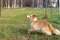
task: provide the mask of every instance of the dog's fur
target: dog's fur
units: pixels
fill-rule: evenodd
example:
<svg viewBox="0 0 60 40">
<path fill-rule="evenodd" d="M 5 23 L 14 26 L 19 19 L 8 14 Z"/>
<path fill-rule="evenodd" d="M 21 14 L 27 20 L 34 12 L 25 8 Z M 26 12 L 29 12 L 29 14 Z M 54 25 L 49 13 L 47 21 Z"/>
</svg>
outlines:
<svg viewBox="0 0 60 40">
<path fill-rule="evenodd" d="M 39 30 L 43 33 L 47 35 L 52 35 L 53 34 L 60 35 L 60 31 L 59 30 L 54 28 L 51 24 L 45 21 L 41 21 L 37 20 L 36 15 L 32 14 L 31 15 L 27 15 L 27 17 L 31 22 L 30 26 L 31 24 L 31 28 L 27 31 L 31 32 L 37 30 Z"/>
</svg>

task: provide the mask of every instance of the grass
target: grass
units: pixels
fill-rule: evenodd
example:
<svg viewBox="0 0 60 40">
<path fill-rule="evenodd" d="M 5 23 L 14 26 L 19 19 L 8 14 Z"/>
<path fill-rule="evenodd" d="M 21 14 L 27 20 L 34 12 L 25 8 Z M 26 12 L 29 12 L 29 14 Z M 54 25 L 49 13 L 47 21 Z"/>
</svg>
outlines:
<svg viewBox="0 0 60 40">
<path fill-rule="evenodd" d="M 10 8 L 12 9 L 2 8 L 1 11 L 0 24 L 0 40 L 28 40 L 27 33 L 27 32 L 30 27 L 30 22 L 27 20 L 26 15 L 30 14 L 31 13 L 37 14 L 36 15 L 38 19 L 38 20 L 45 20 L 52 24 L 54 27 L 60 30 L 60 14 L 57 8 L 53 8 L 51 9 L 49 8 L 47 9 L 48 13 L 48 18 L 44 18 L 44 19 L 42 18 L 45 17 L 45 8 L 41 9 L 35 8 L 24 8 L 16 9 Z M 42 34 L 38 32 L 34 32 L 36 33 L 32 33 L 31 38 L 30 36 L 29 40 L 60 40 L 60 36 L 54 35 L 50 36 Z"/>
</svg>

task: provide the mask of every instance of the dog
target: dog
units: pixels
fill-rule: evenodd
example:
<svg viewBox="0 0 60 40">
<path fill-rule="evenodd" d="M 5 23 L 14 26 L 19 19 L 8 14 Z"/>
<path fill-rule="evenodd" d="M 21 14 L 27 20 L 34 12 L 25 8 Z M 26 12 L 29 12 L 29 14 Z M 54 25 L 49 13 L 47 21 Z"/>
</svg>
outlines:
<svg viewBox="0 0 60 40">
<path fill-rule="evenodd" d="M 27 31 L 30 32 L 32 32 L 38 30 L 40 30 L 43 34 L 50 35 L 55 34 L 56 35 L 60 35 L 60 31 L 52 26 L 51 24 L 45 21 L 40 21 L 37 19 L 35 14 L 29 14 L 31 15 L 27 15 L 27 19 L 30 20 L 31 24 L 30 23 L 31 28 Z"/>
</svg>

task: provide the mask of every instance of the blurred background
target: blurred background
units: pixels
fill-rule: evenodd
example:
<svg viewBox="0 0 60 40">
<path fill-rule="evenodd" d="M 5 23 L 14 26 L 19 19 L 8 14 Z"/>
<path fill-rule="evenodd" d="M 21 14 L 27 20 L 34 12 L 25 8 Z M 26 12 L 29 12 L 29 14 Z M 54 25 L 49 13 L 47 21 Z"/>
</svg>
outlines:
<svg viewBox="0 0 60 40">
<path fill-rule="evenodd" d="M 59 6 L 59 4 L 60 0 L 0 0 L 1 2 L 1 7 L 6 8 L 15 8 L 28 7 L 35 7 L 33 8 L 37 7 L 40 8 L 51 7 L 58 8 Z"/>
</svg>

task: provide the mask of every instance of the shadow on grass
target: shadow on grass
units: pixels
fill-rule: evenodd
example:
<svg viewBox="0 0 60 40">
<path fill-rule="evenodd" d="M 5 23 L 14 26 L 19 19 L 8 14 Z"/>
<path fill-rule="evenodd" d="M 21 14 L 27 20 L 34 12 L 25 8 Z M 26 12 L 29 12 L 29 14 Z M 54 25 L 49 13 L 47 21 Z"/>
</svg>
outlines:
<svg viewBox="0 0 60 40">
<path fill-rule="evenodd" d="M 59 37 L 60 39 L 60 36 L 55 35 L 51 35 L 49 36 L 44 34 L 40 32 L 35 32 L 35 31 L 30 34 L 28 34 L 28 29 L 20 29 L 20 34 L 25 35 L 27 39 L 27 40 L 60 40 Z"/>
<path fill-rule="evenodd" d="M 2 28 L 1 30 L 2 32 L 0 36 L 4 39 L 4 38 L 8 39 L 6 38 L 10 39 L 13 38 L 11 39 L 16 39 L 16 38 L 20 40 L 20 39 L 23 40 L 25 39 L 30 40 L 60 40 L 60 36 L 53 35 L 49 36 L 48 36 L 39 32 L 32 32 L 32 34 L 30 36 L 28 33 L 28 28 L 23 28 L 12 26 L 8 26 L 10 27 Z M 4 37 L 3 38 L 3 36 L 4 36 Z"/>
<path fill-rule="evenodd" d="M 24 29 L 20 28 L 19 32 L 24 35 L 28 34 L 28 29 Z M 32 33 L 31 31 L 31 35 L 37 35 L 35 34 L 42 35 L 46 35 L 42 33 L 37 31 L 33 31 Z"/>
</svg>

